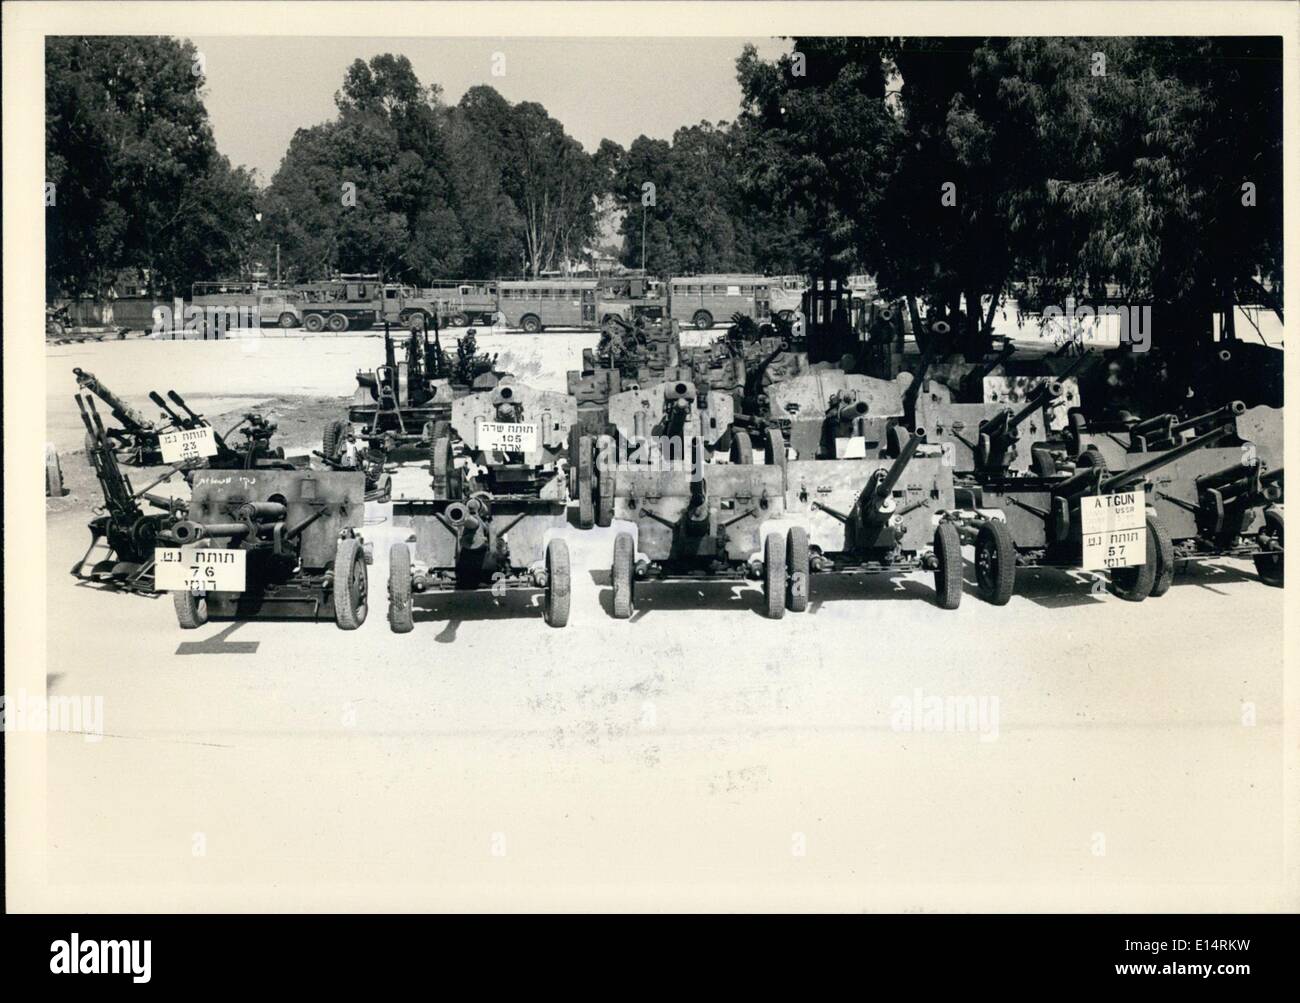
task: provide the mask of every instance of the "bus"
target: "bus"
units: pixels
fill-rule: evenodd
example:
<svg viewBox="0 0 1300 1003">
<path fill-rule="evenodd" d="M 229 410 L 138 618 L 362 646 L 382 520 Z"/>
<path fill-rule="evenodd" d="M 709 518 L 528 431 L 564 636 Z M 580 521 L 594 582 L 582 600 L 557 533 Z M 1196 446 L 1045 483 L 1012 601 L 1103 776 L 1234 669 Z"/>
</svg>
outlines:
<svg viewBox="0 0 1300 1003">
<path fill-rule="evenodd" d="M 590 330 L 600 326 L 597 312 L 598 296 L 598 280 L 594 278 L 550 278 L 546 279 L 502 280 L 498 282 L 498 298 L 499 310 L 507 327 L 520 328 L 527 333 L 536 333 L 548 327 L 560 327 Z"/>
<path fill-rule="evenodd" d="M 765 276 L 730 274 L 716 274 L 672 278 L 669 282 L 670 318 L 682 324 L 690 324 L 699 330 L 709 330 L 717 321 L 728 322 L 734 314 L 740 313 L 762 323 L 770 320 L 773 280 Z"/>
</svg>

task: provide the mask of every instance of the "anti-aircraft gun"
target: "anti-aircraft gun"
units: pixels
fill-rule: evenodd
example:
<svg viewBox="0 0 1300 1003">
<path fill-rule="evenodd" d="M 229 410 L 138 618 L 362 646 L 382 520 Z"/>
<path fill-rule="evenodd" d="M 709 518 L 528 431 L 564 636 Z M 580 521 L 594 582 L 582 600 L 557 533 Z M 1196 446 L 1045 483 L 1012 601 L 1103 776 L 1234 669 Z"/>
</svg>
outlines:
<svg viewBox="0 0 1300 1003">
<path fill-rule="evenodd" d="M 455 400 L 448 435 L 434 439 L 430 457 L 431 489 L 427 498 L 394 502 L 394 525 L 411 531 L 408 541 L 394 544 L 390 551 L 389 622 L 393 632 L 404 633 L 414 629 L 413 596 L 446 592 L 489 591 L 498 599 L 511 590 L 542 590 L 544 619 L 550 626 L 565 627 L 569 616 L 570 566 L 567 544 L 559 534 L 567 525 L 568 485 L 560 470 L 571 428 L 576 419 L 576 404 L 565 394 L 537 391 L 513 382 L 502 382 L 491 390 L 470 394 Z"/>
<path fill-rule="evenodd" d="M 209 469 L 295 469 L 303 464 L 286 459 L 283 447 L 271 447 L 270 442 L 278 426 L 273 420 L 254 412 L 245 412 L 237 424 L 223 434 L 212 428 L 216 452 L 205 460 L 204 466 Z M 175 390 L 169 390 L 166 399 L 156 391 L 150 392 L 150 399 L 161 408 L 176 429 L 183 431 L 210 428 L 211 424 L 204 416 L 194 411 Z M 238 431 L 244 441 L 232 445 L 229 440 Z"/>
<path fill-rule="evenodd" d="M 116 394 L 93 374 L 80 368 L 73 368 L 77 384 L 84 393 L 97 395 L 109 408 L 110 414 L 122 427 L 106 427 L 106 433 L 118 462 L 138 466 L 153 466 L 163 463 L 159 442 L 159 434 L 173 427 L 151 421 Z M 86 437 L 86 453 L 90 454 L 94 437 L 89 431 Z"/>
<path fill-rule="evenodd" d="M 331 619 L 344 630 L 357 629 L 365 620 L 368 608 L 367 566 L 372 558 L 359 533 L 364 518 L 363 477 L 359 472 L 253 468 L 196 471 L 188 513 L 159 534 L 160 560 L 178 562 L 176 571 L 184 587 L 172 591 L 177 622 L 184 630 L 199 627 L 212 616 L 237 619 L 278 618 Z M 218 577 L 233 571 L 234 582 Z"/>
<path fill-rule="evenodd" d="M 1182 419 L 1170 414 L 1128 423 L 1094 426 L 1074 413 L 1070 431 L 1080 467 L 1118 472 L 1175 450 L 1209 428 L 1223 428 L 1225 435 L 1219 442 L 1176 459 L 1151 475 L 1152 502 L 1170 538 L 1173 560 L 1160 562 L 1152 595 L 1161 596 L 1171 587 L 1177 563 L 1228 557 L 1252 559 L 1262 582 L 1277 586 L 1283 585 L 1284 478 L 1281 411 L 1264 406 L 1248 409 L 1237 400 L 1208 412 Z"/>
<path fill-rule="evenodd" d="M 159 536 L 186 512 L 185 502 L 153 493 L 153 489 L 177 473 L 177 468 L 170 468 L 143 489 L 135 490 L 119 466 L 112 442 L 91 396 L 78 394 L 76 400 L 87 434 L 87 454 L 96 472 L 104 498 L 104 507 L 88 523 L 92 540 L 84 555 L 72 568 L 72 574 L 80 580 L 105 583 L 142 594 L 154 593 L 154 547 Z M 147 511 L 142 502 L 153 508 Z M 100 552 L 94 561 L 91 555 Z"/>
</svg>

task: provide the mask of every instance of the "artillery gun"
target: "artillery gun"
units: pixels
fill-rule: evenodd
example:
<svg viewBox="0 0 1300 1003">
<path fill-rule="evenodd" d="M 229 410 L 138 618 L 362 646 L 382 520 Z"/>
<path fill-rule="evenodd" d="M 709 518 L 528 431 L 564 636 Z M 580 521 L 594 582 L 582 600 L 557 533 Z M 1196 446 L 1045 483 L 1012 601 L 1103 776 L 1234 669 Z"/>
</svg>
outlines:
<svg viewBox="0 0 1300 1003">
<path fill-rule="evenodd" d="M 385 363 L 376 369 L 356 373 L 357 386 L 347 420 L 359 428 L 369 450 L 386 454 L 407 446 L 425 448 L 448 427 L 453 399 L 475 390 L 488 389 L 506 375 L 495 369 L 496 357 L 477 352 L 476 333 L 472 328 L 457 342 L 455 359 L 442 348 L 436 323 L 431 336 L 423 329 L 403 331 L 399 338 L 386 323 L 384 334 Z M 348 423 L 338 419 L 328 422 L 323 431 L 321 453 L 329 460 L 338 460 Z M 399 340 L 405 357 L 398 359 Z"/>
<path fill-rule="evenodd" d="M 809 601 L 813 574 L 902 574 L 922 570 L 933 572 L 936 602 L 942 609 L 956 609 L 961 601 L 963 568 L 952 473 L 939 446 L 925 443 L 923 430 L 912 436 L 898 426 L 891 426 L 894 449 L 873 448 L 867 456 L 850 459 L 791 459 L 785 466 L 785 514 L 800 523 L 788 529 L 784 538 L 772 533 L 764 545 L 767 560 L 781 562 L 785 575 L 785 608 L 795 613 L 805 610 Z"/>
<path fill-rule="evenodd" d="M 213 438 L 217 452 L 201 462 L 208 469 L 296 469 L 306 464 L 301 457 L 297 461 L 286 459 L 283 447 L 271 447 L 270 442 L 278 427 L 275 421 L 255 412 L 245 412 L 234 426 L 223 434 L 213 429 Z M 176 391 L 169 389 L 166 400 L 156 390 L 150 393 L 151 400 L 160 407 L 175 429 L 188 430 L 212 427 L 206 418 L 192 409 Z M 233 445 L 228 441 L 238 431 L 244 441 Z M 187 480 L 195 467 L 186 467 Z"/>
<path fill-rule="evenodd" d="M 896 456 L 905 438 L 906 396 L 912 381 L 909 375 L 889 380 L 831 370 L 808 373 L 773 385 L 767 390 L 770 417 L 765 421 L 770 439 L 776 431 L 781 440 L 769 445 L 769 452 L 787 453 L 780 445 L 786 446 L 793 458 L 798 460 L 867 458 L 888 450 Z"/>
<path fill-rule="evenodd" d="M 1043 380 L 1028 389 L 1015 409 L 1005 403 L 952 403 L 926 389 L 920 389 L 905 396 L 905 410 L 911 411 L 913 427 L 927 429 L 931 441 L 942 442 L 955 473 L 1004 476 L 1034 474 L 1047 477 L 1056 475 L 1064 453 L 1054 434 L 1048 414 L 1067 393 L 1067 385 L 1061 381 Z M 924 380 L 916 380 L 912 387 L 923 385 Z M 1026 439 L 1030 447 L 1021 447 Z"/>
<path fill-rule="evenodd" d="M 1107 429 L 1090 426 L 1074 414 L 1071 429 L 1080 467 L 1096 467 L 1110 471 L 1123 470 L 1173 451 L 1209 427 L 1219 427 L 1226 433 L 1216 445 L 1184 455 L 1151 474 L 1152 502 L 1170 536 L 1173 560 L 1159 562 L 1153 596 L 1163 595 L 1171 587 L 1177 563 L 1228 557 L 1252 559 L 1263 583 L 1283 586 L 1284 472 L 1282 450 L 1282 418 L 1279 410 L 1264 406 L 1248 409 L 1240 401 L 1182 420 L 1169 413 Z"/>
<path fill-rule="evenodd" d="M 1115 473 L 1086 464 L 1071 474 L 1020 474 L 988 466 L 957 480 L 955 491 L 962 542 L 975 546 L 976 578 L 982 597 L 995 605 L 1004 605 L 1013 594 L 1018 567 L 1049 567 L 1077 571 L 1087 562 L 1085 542 L 1083 509 L 1102 510 L 1108 506 L 1131 515 L 1134 525 L 1115 535 L 1099 569 L 1108 570 L 1111 592 L 1128 601 L 1143 601 L 1155 588 L 1159 569 L 1173 560 L 1170 536 L 1155 508 L 1147 503 L 1146 483 L 1161 469 L 1220 440 L 1228 431 L 1220 427 Z M 1000 456 L 1000 442 L 987 455 Z M 1104 544 L 1104 534 L 1098 534 L 1095 543 Z M 1145 515 L 1135 509 L 1140 498 Z"/>
<path fill-rule="evenodd" d="M 203 568 L 241 559 L 245 569 L 242 589 L 229 588 L 219 580 L 216 589 L 206 591 L 198 574 L 189 587 L 172 591 L 177 622 L 184 629 L 198 628 L 212 616 L 237 619 L 278 618 L 333 619 L 341 629 L 354 630 L 364 622 L 368 609 L 367 566 L 372 558 L 359 533 L 364 518 L 363 479 L 359 472 L 263 469 L 195 471 L 188 514 L 159 534 L 159 543 L 186 549 L 179 553 L 162 551 L 163 559 Z M 219 554 L 196 556 L 198 550 Z"/>
<path fill-rule="evenodd" d="M 561 463 L 576 416 L 576 404 L 565 394 L 535 391 L 518 383 L 504 382 L 492 389 L 455 400 L 448 435 L 436 438 L 431 449 L 431 498 L 394 502 L 394 525 L 411 530 L 409 539 L 390 549 L 389 622 L 394 633 L 413 630 L 413 595 L 443 592 L 489 591 L 498 598 L 510 590 L 542 590 L 545 622 L 554 627 L 566 626 L 569 614 L 570 566 L 567 543 L 557 534 L 567 526 L 568 490 Z M 460 450 L 454 449 L 453 436 L 459 440 Z"/>
<path fill-rule="evenodd" d="M 153 466 L 163 463 L 159 440 L 160 433 L 175 427 L 169 424 L 161 425 L 150 420 L 117 395 L 93 374 L 80 368 L 73 368 L 78 387 L 88 395 L 92 394 L 98 397 L 109 407 L 111 416 L 121 424 L 121 428 L 109 427 L 105 430 L 117 461 L 136 466 Z M 87 455 L 91 452 L 94 436 L 88 431 L 85 442 Z"/>
<path fill-rule="evenodd" d="M 700 435 L 692 435 L 685 456 L 659 453 L 656 462 L 621 462 L 602 470 L 601 497 L 608 489 L 612 518 L 633 523 L 637 533 L 621 531 L 615 537 L 612 565 L 613 615 L 626 620 L 634 610 L 636 589 L 648 582 L 763 580 L 768 616 L 782 616 L 786 583 L 784 554 L 763 553 L 762 529 L 768 521 L 782 517 L 785 502 L 783 469 L 776 465 L 710 464 L 705 462 L 706 446 Z"/>
<path fill-rule="evenodd" d="M 152 493 L 153 489 L 177 473 L 177 467 L 170 468 L 144 488 L 137 491 L 119 467 L 113 444 L 91 396 L 79 394 L 75 398 L 87 431 L 88 453 L 103 492 L 104 506 L 87 524 L 93 539 L 85 553 L 72 569 L 72 574 L 80 580 L 100 582 L 143 594 L 156 592 L 154 581 L 154 547 L 159 536 L 184 515 L 186 507 L 182 501 Z M 156 511 L 147 511 L 141 504 L 142 500 Z M 99 550 L 98 558 L 92 561 L 92 554 Z"/>
</svg>

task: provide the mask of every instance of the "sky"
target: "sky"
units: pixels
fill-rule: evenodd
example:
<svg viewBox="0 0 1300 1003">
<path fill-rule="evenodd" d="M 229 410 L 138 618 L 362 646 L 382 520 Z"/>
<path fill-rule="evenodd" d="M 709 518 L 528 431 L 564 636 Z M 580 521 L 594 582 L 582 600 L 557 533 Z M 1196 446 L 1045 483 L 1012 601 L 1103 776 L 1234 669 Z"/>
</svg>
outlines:
<svg viewBox="0 0 1300 1003">
<path fill-rule="evenodd" d="M 269 184 L 296 129 L 329 121 L 336 113 L 333 99 L 352 60 L 389 52 L 408 56 L 421 83 L 441 85 L 443 102 L 454 105 L 472 85 L 491 84 L 511 103 L 527 100 L 540 103 L 591 153 L 607 137 L 626 147 L 639 135 L 669 139 L 677 128 L 705 121 L 732 121 L 738 114 L 741 96 L 734 64 L 747 40 L 767 59 L 788 50 L 788 41 L 765 38 L 480 38 L 190 37 L 203 56 L 207 83 L 203 95 L 219 149 L 235 164 L 255 169 L 261 185 Z M 504 67 L 504 75 L 493 75 L 493 66 Z"/>
</svg>

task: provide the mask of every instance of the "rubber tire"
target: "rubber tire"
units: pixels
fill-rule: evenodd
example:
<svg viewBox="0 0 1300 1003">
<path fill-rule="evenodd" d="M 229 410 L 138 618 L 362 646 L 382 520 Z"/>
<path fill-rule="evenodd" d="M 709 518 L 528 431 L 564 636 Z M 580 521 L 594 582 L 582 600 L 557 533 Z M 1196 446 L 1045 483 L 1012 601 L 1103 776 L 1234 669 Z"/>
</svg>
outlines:
<svg viewBox="0 0 1300 1003">
<path fill-rule="evenodd" d="M 1260 554 L 1253 557 L 1257 573 L 1264 584 L 1275 587 L 1284 587 L 1284 559 L 1283 555 Z M 1274 536 L 1281 542 L 1283 541 L 1284 519 L 1283 515 L 1274 509 L 1266 509 L 1264 515 L 1267 524 L 1271 522 L 1275 525 Z"/>
<path fill-rule="evenodd" d="M 537 334 L 543 329 L 539 318 L 536 315 L 528 314 L 521 318 L 520 326 L 525 333 L 532 334 Z"/>
<path fill-rule="evenodd" d="M 297 326 L 297 320 L 293 314 L 288 312 L 283 312 L 278 319 L 278 326 L 283 329 L 291 329 Z"/>
<path fill-rule="evenodd" d="M 1150 595 L 1155 584 L 1157 555 L 1156 549 L 1148 545 L 1146 549 L 1146 558 L 1143 564 L 1135 567 L 1113 569 L 1110 573 L 1109 590 L 1118 597 L 1131 602 L 1141 602 Z M 1149 514 L 1146 518 L 1146 527 L 1148 542 L 1159 533 L 1158 520 Z"/>
<path fill-rule="evenodd" d="M 764 581 L 763 579 L 766 614 L 769 619 L 780 619 L 784 617 L 787 580 L 786 569 L 786 554 L 785 541 L 779 533 L 774 532 L 767 535 L 764 542 Z"/>
<path fill-rule="evenodd" d="M 448 321 L 449 326 L 456 327 L 467 327 L 469 324 L 469 319 L 465 314 L 457 313 L 451 316 Z"/>
<path fill-rule="evenodd" d="M 58 453 L 52 444 L 47 444 L 45 448 L 45 469 L 46 491 L 47 497 L 61 497 L 65 494 L 64 485 Z"/>
<path fill-rule="evenodd" d="M 1151 598 L 1165 595 L 1172 588 L 1175 572 L 1175 557 L 1172 539 L 1168 530 L 1158 519 L 1155 524 L 1154 542 L 1156 549 L 1156 577 L 1150 594 Z M 1152 544 L 1152 538 L 1148 537 L 1148 545 Z"/>
<path fill-rule="evenodd" d="M 359 542 L 355 537 L 339 540 L 333 567 L 333 592 L 336 622 L 340 629 L 353 630 L 364 624 L 368 611 L 368 573 Z M 359 595 L 354 597 L 352 593 L 352 579 L 357 573 L 359 568 L 360 587 Z"/>
<path fill-rule="evenodd" d="M 595 523 L 594 501 L 594 485 L 593 466 L 594 456 L 591 438 L 587 436 L 579 436 L 577 448 L 577 480 L 579 508 L 578 524 L 581 529 L 591 529 Z"/>
<path fill-rule="evenodd" d="M 779 429 L 772 428 L 767 431 L 765 438 L 765 464 L 776 465 L 784 469 L 787 462 L 787 452 L 784 437 Z"/>
<path fill-rule="evenodd" d="M 1095 446 L 1090 445 L 1080 452 L 1076 461 L 1076 466 L 1099 469 L 1104 473 L 1109 471 L 1108 465 L 1101 451 Z"/>
<path fill-rule="evenodd" d="M 172 592 L 174 607 L 178 623 L 181 628 L 186 630 L 195 629 L 202 626 L 208 622 L 208 610 L 206 597 L 198 596 L 189 590 Z"/>
<path fill-rule="evenodd" d="M 697 330 L 710 330 L 714 325 L 714 319 L 708 311 L 704 310 L 700 310 L 695 312 L 692 318 L 692 323 Z"/>
<path fill-rule="evenodd" d="M 346 422 L 341 419 L 333 419 L 325 423 L 322 434 L 322 454 L 333 461 L 339 459 L 340 448 L 345 434 Z"/>
<path fill-rule="evenodd" d="M 616 536 L 614 543 L 611 579 L 613 590 L 613 616 L 617 619 L 627 620 L 631 617 L 635 607 L 635 588 L 633 567 L 635 556 L 635 546 L 632 534 L 620 531 Z"/>
<path fill-rule="evenodd" d="M 742 430 L 733 431 L 730 453 L 730 463 L 749 465 L 753 463 L 753 449 L 750 437 L 746 431 Z"/>
<path fill-rule="evenodd" d="M 996 520 L 988 520 L 981 526 L 976 538 L 975 557 L 976 575 L 981 597 L 992 605 L 1003 606 L 1009 602 L 1014 592 L 1016 572 L 1016 553 L 1013 538 L 1006 523 Z M 982 571 L 982 556 L 989 552 L 996 563 L 995 572 L 986 578 Z"/>
<path fill-rule="evenodd" d="M 785 607 L 791 612 L 800 613 L 806 611 L 809 603 L 811 588 L 810 553 L 807 529 L 799 525 L 788 529 L 786 543 L 786 562 L 787 580 L 785 598 Z"/>
<path fill-rule="evenodd" d="M 388 622 L 393 633 L 407 633 L 413 630 L 413 623 L 411 553 L 406 543 L 393 543 L 389 550 L 388 607 Z"/>
<path fill-rule="evenodd" d="M 303 322 L 304 329 L 312 333 L 318 333 L 325 329 L 325 319 L 320 313 L 313 313 L 307 315 Z"/>
<path fill-rule="evenodd" d="M 934 573 L 935 583 L 936 603 L 941 609 L 954 610 L 959 607 L 963 589 L 963 565 L 960 534 L 951 522 L 941 522 L 936 529 L 934 540 L 934 549 L 937 565 Z"/>
<path fill-rule="evenodd" d="M 596 510 L 596 522 L 599 527 L 606 528 L 610 527 L 614 520 L 614 471 L 610 468 L 595 484 Z"/>
<path fill-rule="evenodd" d="M 548 625 L 555 628 L 565 627 L 569 621 L 571 589 L 571 569 L 569 553 L 566 541 L 556 538 L 548 542 L 546 550 L 547 583 L 544 601 L 544 617 Z"/>
<path fill-rule="evenodd" d="M 895 423 L 888 426 L 887 431 L 887 444 L 889 455 L 893 457 L 898 457 L 912 437 L 911 433 L 904 425 Z"/>
<path fill-rule="evenodd" d="M 453 498 L 450 481 L 455 468 L 450 436 L 436 436 L 430 448 L 430 470 L 432 474 L 435 497 L 444 498 Z"/>
<path fill-rule="evenodd" d="M 347 330 L 349 326 L 348 318 L 344 315 L 337 313 L 329 315 L 326 325 L 331 332 L 337 333 L 341 333 Z"/>
</svg>

